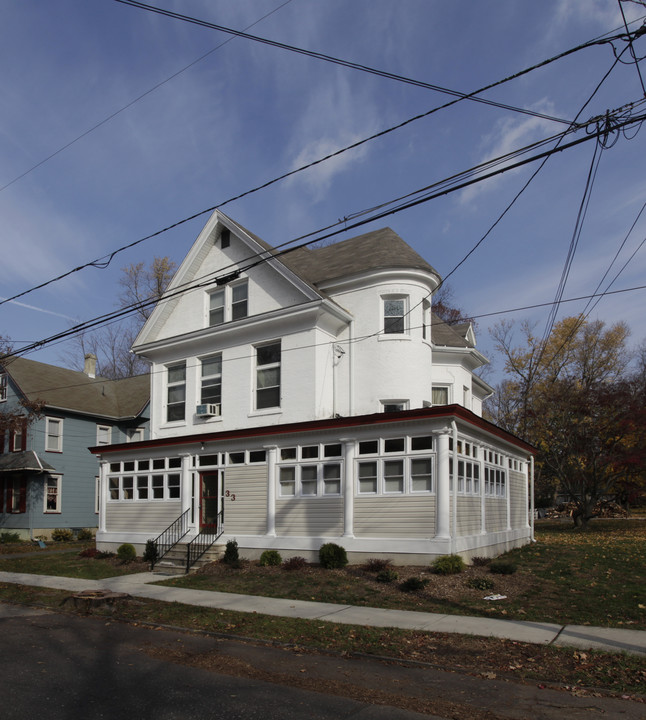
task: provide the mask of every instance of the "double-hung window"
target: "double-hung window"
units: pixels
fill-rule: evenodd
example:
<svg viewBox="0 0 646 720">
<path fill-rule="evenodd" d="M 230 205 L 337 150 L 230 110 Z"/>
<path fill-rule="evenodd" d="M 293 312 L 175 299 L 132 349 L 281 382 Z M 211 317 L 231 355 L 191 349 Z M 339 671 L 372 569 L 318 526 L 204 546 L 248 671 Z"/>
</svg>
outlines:
<svg viewBox="0 0 646 720">
<path fill-rule="evenodd" d="M 46 429 L 45 450 L 51 452 L 62 452 L 63 448 L 63 420 L 59 418 L 46 417 Z"/>
<path fill-rule="evenodd" d="M 385 335 L 394 334 L 405 334 L 406 330 L 406 325 L 407 299 L 404 297 L 383 297 L 383 330 Z"/>
<path fill-rule="evenodd" d="M 200 402 L 203 404 L 221 404 L 222 378 L 222 358 L 221 353 L 207 358 L 203 358 L 201 362 L 201 389 Z"/>
<path fill-rule="evenodd" d="M 53 475 L 48 475 L 45 482 L 44 505 L 44 513 L 61 513 L 61 486 L 62 480 L 61 476 Z"/>
<path fill-rule="evenodd" d="M 216 326 L 230 321 L 234 321 L 248 316 L 248 283 L 245 279 L 244 281 L 223 287 L 209 293 L 209 326 Z"/>
<path fill-rule="evenodd" d="M 280 407 L 281 377 L 281 340 L 270 343 L 256 346 L 256 409 L 262 409 L 276 407 Z"/>
<path fill-rule="evenodd" d="M 449 390 L 448 386 L 434 386 L 432 389 L 432 405 L 445 405 L 449 404 Z"/>
<path fill-rule="evenodd" d="M 185 420 L 186 386 L 186 362 L 173 365 L 167 367 L 167 420 L 168 422 Z"/>
</svg>

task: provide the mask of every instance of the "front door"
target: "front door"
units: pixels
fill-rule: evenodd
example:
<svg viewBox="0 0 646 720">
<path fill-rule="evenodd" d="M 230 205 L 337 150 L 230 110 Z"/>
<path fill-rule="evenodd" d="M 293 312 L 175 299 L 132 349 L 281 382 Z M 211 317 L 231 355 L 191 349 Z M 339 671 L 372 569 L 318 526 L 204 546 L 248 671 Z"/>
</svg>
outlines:
<svg viewBox="0 0 646 720">
<path fill-rule="evenodd" d="M 219 489 L 220 491 L 219 474 L 218 470 L 201 474 L 200 519 L 200 529 L 207 532 L 215 532 L 217 527 L 220 498 Z"/>
</svg>

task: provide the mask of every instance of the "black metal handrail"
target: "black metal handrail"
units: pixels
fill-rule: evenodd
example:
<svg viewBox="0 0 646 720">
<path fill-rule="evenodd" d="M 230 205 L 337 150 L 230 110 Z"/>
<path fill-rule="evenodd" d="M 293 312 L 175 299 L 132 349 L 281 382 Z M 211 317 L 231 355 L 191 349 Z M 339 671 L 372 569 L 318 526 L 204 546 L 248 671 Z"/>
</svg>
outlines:
<svg viewBox="0 0 646 720">
<path fill-rule="evenodd" d="M 155 562 L 161 560 L 169 551 L 173 547 L 188 533 L 188 523 L 191 512 L 190 508 L 185 511 L 154 540 L 155 545 L 157 550 L 156 555 Z M 154 567 L 154 561 L 151 565 L 152 570 Z"/>
<path fill-rule="evenodd" d="M 217 540 L 223 534 L 223 511 L 219 511 L 217 517 L 214 531 L 206 531 L 202 530 L 187 546 L 186 572 L 188 573 L 190 569 L 208 550 Z"/>
</svg>

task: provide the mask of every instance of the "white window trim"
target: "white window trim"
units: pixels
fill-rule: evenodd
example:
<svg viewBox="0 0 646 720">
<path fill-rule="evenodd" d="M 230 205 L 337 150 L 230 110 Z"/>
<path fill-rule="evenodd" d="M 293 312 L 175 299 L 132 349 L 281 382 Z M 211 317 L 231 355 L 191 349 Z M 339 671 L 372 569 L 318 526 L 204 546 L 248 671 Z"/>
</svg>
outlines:
<svg viewBox="0 0 646 720">
<path fill-rule="evenodd" d="M 170 363 L 165 366 L 165 386 L 164 407 L 163 409 L 164 425 L 172 425 L 170 426 L 185 424 L 187 416 L 187 364 L 185 360 L 180 362 Z M 168 415 L 170 405 L 169 400 L 169 391 L 171 387 L 179 387 L 184 386 L 184 397 L 183 401 L 184 413 L 184 418 L 169 420 Z M 170 381 L 170 370 L 180 367 L 184 367 L 184 377 L 183 381 Z M 171 403 L 174 405 L 179 405 L 179 403 Z"/>
<path fill-rule="evenodd" d="M 100 501 L 101 495 L 100 491 L 101 487 L 100 480 L 100 476 L 95 476 L 95 495 L 94 512 L 98 515 L 100 511 Z"/>
<path fill-rule="evenodd" d="M 48 452 L 63 453 L 63 428 L 64 422 L 62 418 L 46 417 L 45 436 L 45 451 Z M 55 435 L 50 432 L 50 425 L 57 425 L 60 431 Z M 50 447 L 50 435 L 57 440 L 56 447 Z"/>
<path fill-rule="evenodd" d="M 381 331 L 379 335 L 379 339 L 410 339 L 410 300 L 408 295 L 400 293 L 381 295 L 380 310 Z M 385 311 L 387 301 L 403 301 L 403 312 L 402 316 L 403 324 L 403 328 L 402 332 L 388 332 Z"/>
<path fill-rule="evenodd" d="M 45 478 L 43 498 L 43 512 L 46 514 L 60 514 L 62 511 L 62 475 L 49 474 Z M 48 484 L 49 480 L 56 480 L 56 506 L 53 510 L 48 508 Z"/>
<path fill-rule="evenodd" d="M 222 413 L 222 382 L 223 378 L 222 365 L 223 364 L 222 353 L 217 353 L 206 356 L 199 357 L 199 374 L 197 378 L 198 386 L 199 384 L 197 395 L 199 399 L 199 404 L 216 404 L 220 406 L 220 416 L 216 416 L 208 419 L 213 420 L 220 420 Z M 220 400 L 216 403 L 210 400 L 205 400 L 202 395 L 205 380 L 212 380 L 217 378 L 219 379 L 220 389 Z M 204 374 L 204 363 L 219 358 L 220 364 L 220 369 L 219 373 L 214 373 L 207 375 Z"/>
<path fill-rule="evenodd" d="M 409 409 L 409 400 L 399 399 L 390 399 L 386 400 L 380 400 L 380 412 L 404 411 Z M 395 405 L 402 406 L 395 410 L 386 410 L 386 405 Z"/>
<path fill-rule="evenodd" d="M 431 390 L 431 406 L 439 406 L 443 403 L 435 403 L 433 400 L 433 390 L 446 390 L 446 394 L 447 400 L 446 405 L 451 404 L 451 384 L 443 384 L 439 383 L 437 384 L 433 383 Z"/>
<path fill-rule="evenodd" d="M 97 424 L 96 433 L 97 431 L 96 440 L 96 445 L 108 445 L 112 443 L 112 426 Z M 107 435 L 107 442 L 101 440 L 101 435 L 103 434 Z"/>
<path fill-rule="evenodd" d="M 420 496 L 430 496 L 435 494 L 436 484 L 436 471 L 435 454 L 427 451 L 426 453 L 415 454 L 411 456 L 405 455 L 381 456 L 361 456 L 355 459 L 356 468 L 355 473 L 356 480 L 355 487 L 355 497 L 376 497 L 380 496 L 391 497 L 400 497 L 409 495 Z M 411 469 L 413 460 L 429 459 L 431 463 L 431 490 L 413 490 Z M 386 491 L 385 486 L 385 479 L 384 464 L 391 461 L 398 462 L 403 462 L 403 482 L 401 491 Z M 376 479 L 377 485 L 376 492 L 361 492 L 360 487 L 359 465 L 363 463 L 377 463 L 377 472 Z"/>
<path fill-rule="evenodd" d="M 252 414 L 271 414 L 281 411 L 282 398 L 283 370 L 282 366 L 283 350 L 281 338 L 271 341 L 260 343 L 253 346 L 254 351 L 253 356 L 254 369 L 253 374 L 253 405 Z M 279 374 L 279 385 L 271 387 L 278 387 L 279 396 L 277 405 L 262 407 L 258 407 L 258 393 L 261 388 L 258 387 L 258 375 L 260 370 L 270 370 L 278 368 Z M 262 365 L 258 365 L 258 350 L 263 347 L 268 347 L 274 345 L 279 345 L 280 349 L 280 357 L 279 362 L 269 363 Z"/>
<path fill-rule="evenodd" d="M 8 388 L 8 375 L 4 372 L 0 372 L 0 402 L 4 402 L 7 400 Z"/>
<path fill-rule="evenodd" d="M 242 278 L 226 285 L 215 288 L 206 293 L 205 321 L 206 327 L 211 327 L 216 328 L 233 321 L 233 293 L 234 289 L 245 285 L 247 289 L 246 306 L 246 313 L 235 320 L 240 320 L 249 317 L 249 285 L 248 278 Z M 223 300 L 223 318 L 221 322 L 211 324 L 211 297 L 217 294 L 222 294 Z"/>
<path fill-rule="evenodd" d="M 343 494 L 343 462 L 337 459 L 324 460 L 318 460 L 314 459 L 310 461 L 304 459 L 300 464 L 293 461 L 286 461 L 278 464 L 277 480 L 277 497 L 281 499 L 299 498 L 310 499 L 315 499 L 341 497 Z M 326 481 L 323 469 L 327 466 L 334 466 L 339 468 L 339 492 L 333 493 L 325 493 Z M 302 469 L 316 467 L 316 492 L 312 493 L 304 494 L 302 488 L 303 477 L 302 476 Z M 283 494 L 282 490 L 283 484 L 281 480 L 281 470 L 286 470 L 289 469 L 294 469 L 294 494 Z M 304 482 L 309 482 L 309 479 Z"/>
<path fill-rule="evenodd" d="M 126 435 L 126 442 L 139 442 L 145 440 L 145 430 L 143 426 L 134 428 L 127 430 Z"/>
</svg>

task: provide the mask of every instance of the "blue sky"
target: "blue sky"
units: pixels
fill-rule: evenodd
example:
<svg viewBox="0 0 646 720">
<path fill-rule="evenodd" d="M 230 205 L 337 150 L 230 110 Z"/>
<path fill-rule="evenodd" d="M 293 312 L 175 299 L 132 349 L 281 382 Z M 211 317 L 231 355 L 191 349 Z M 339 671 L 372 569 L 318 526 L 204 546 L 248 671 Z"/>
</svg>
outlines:
<svg viewBox="0 0 646 720">
<path fill-rule="evenodd" d="M 0 78 L 3 106 L 0 121 L 0 204 L 3 256 L 0 298 L 11 296 L 338 149 L 448 101 L 445 95 L 146 12 L 109 0 L 3 0 L 0 4 Z M 501 79 L 623 25 L 617 0 L 262 0 L 156 0 L 161 7 L 234 28 L 260 36 L 466 93 Z M 222 209 L 271 244 L 279 244 L 563 130 L 561 123 L 465 100 Z M 449 281 L 456 303 L 473 316 L 552 301 L 560 279 L 594 151 L 594 141 L 553 156 L 503 220 Z M 91 268 L 0 307 L 0 334 L 11 337 L 19 347 L 115 308 L 121 267 L 167 254 L 179 264 L 207 219 L 205 215 L 117 256 L 106 270 Z M 593 293 L 646 201 L 645 128 L 603 151 L 564 298 Z M 467 255 L 536 169 L 536 163 L 381 220 L 338 239 L 389 224 L 445 277 Z M 488 99 L 571 121 L 615 62 L 610 45 L 583 50 L 486 93 Z M 644 96 L 634 64 L 617 65 L 581 117 L 586 119 Z M 645 291 L 641 290 L 605 297 L 590 316 L 608 322 L 627 321 L 635 345 L 646 339 Z M 501 319 L 536 322 L 541 333 L 550 308 L 480 318 L 478 347 L 496 363 L 488 328 Z M 617 290 L 642 285 L 646 276 L 646 249 L 639 250 L 612 287 Z M 646 212 L 629 237 L 608 278 L 613 278 L 646 236 Z M 47 346 L 29 357 L 64 365 L 65 345 Z M 646 16 L 646 8 L 635 2 L 622 3 L 628 21 Z M 563 304 L 558 317 L 582 311 L 585 302 Z M 110 119 L 106 119 L 161 82 L 161 86 Z M 167 82 L 170 77 L 221 44 L 220 48 Z M 645 36 L 636 43 L 637 54 L 646 55 Z"/>
</svg>

